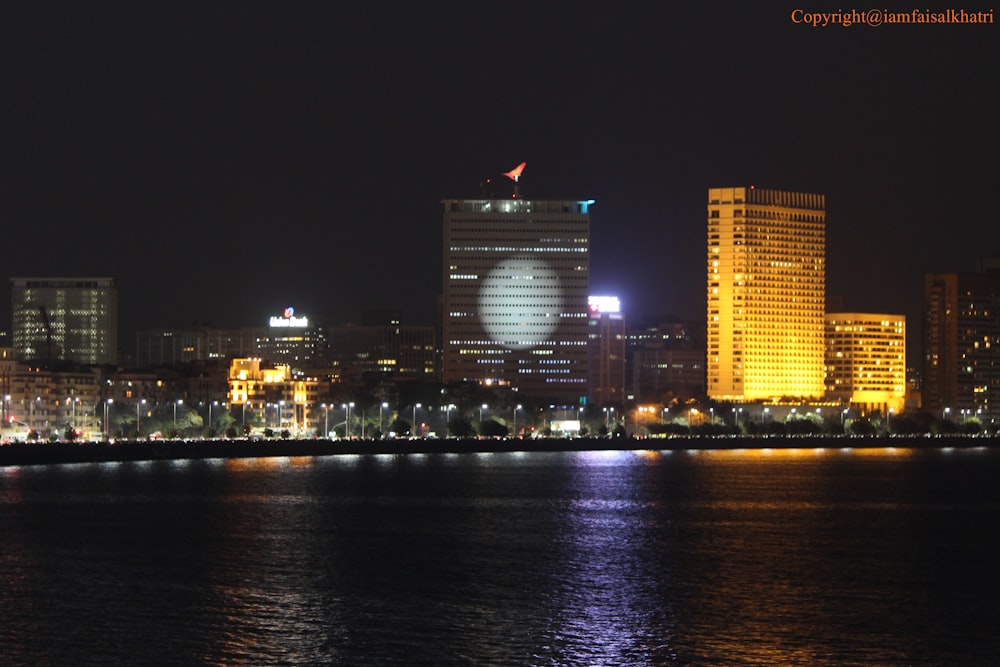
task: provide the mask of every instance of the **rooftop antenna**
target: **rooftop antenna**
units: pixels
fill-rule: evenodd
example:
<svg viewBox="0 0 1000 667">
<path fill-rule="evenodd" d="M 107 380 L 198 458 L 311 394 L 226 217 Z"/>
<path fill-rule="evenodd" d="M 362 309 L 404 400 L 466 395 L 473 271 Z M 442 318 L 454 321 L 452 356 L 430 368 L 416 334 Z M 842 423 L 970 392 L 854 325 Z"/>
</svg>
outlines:
<svg viewBox="0 0 1000 667">
<path fill-rule="evenodd" d="M 519 190 L 519 178 L 526 165 L 526 162 L 522 162 L 515 168 L 502 174 L 514 181 L 514 191 L 513 198 L 519 198 L 520 195 Z"/>
</svg>

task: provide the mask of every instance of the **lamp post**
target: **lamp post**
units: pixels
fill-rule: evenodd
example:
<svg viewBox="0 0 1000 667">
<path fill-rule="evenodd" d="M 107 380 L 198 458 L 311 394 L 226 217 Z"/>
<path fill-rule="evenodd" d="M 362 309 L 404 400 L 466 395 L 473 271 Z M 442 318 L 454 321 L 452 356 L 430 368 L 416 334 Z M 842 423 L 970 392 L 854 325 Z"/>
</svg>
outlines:
<svg viewBox="0 0 1000 667">
<path fill-rule="evenodd" d="M 416 403 L 413 407 L 413 425 L 411 428 L 411 436 L 415 436 L 417 429 L 417 421 L 416 423 L 417 415 L 417 409 L 422 407 L 421 403 Z"/>
<path fill-rule="evenodd" d="M 513 408 L 513 419 L 512 421 L 513 431 L 512 435 L 516 437 L 517 433 L 517 427 L 516 423 L 517 411 L 523 407 L 519 404 Z"/>
<path fill-rule="evenodd" d="M 113 402 L 113 398 L 107 398 L 104 404 L 104 423 L 105 439 L 108 440 L 110 435 L 109 418 L 109 407 Z"/>
<path fill-rule="evenodd" d="M 487 409 L 487 404 L 482 404 L 480 407 L 479 414 L 479 418 L 480 426 L 482 425 L 483 419 L 483 411 Z"/>
<path fill-rule="evenodd" d="M 379 407 L 379 426 L 380 436 L 384 435 L 383 416 L 383 410 L 389 407 L 387 402 L 382 402 Z"/>
<path fill-rule="evenodd" d="M 173 422 L 174 438 L 177 434 L 177 409 L 178 405 L 183 405 L 183 399 L 178 399 L 173 402 Z"/>
<path fill-rule="evenodd" d="M 209 416 L 208 422 L 207 429 L 211 430 L 213 422 L 212 415 L 212 411 L 213 405 L 218 405 L 218 401 L 211 401 L 208 406 L 208 418 Z"/>
<path fill-rule="evenodd" d="M 324 413 L 324 438 L 329 438 L 329 428 L 328 421 L 329 407 L 325 402 L 322 406 Z"/>
<path fill-rule="evenodd" d="M 141 430 L 140 428 L 141 424 L 140 407 L 146 404 L 146 400 L 142 399 L 141 401 L 137 401 L 136 406 L 136 415 L 137 419 L 136 428 L 136 438 L 138 439 L 141 434 Z"/>
</svg>

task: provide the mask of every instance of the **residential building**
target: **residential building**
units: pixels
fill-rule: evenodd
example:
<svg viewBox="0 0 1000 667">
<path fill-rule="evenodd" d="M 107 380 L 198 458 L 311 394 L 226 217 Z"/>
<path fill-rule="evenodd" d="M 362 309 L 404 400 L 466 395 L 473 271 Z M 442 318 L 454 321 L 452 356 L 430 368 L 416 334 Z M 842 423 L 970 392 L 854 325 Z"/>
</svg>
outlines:
<svg viewBox="0 0 1000 667">
<path fill-rule="evenodd" d="M 959 419 L 965 415 L 993 422 L 1000 417 L 1000 325 L 1000 273 L 985 266 L 980 273 L 929 273 L 925 275 L 922 394 L 922 407 L 940 417 Z"/>
</svg>

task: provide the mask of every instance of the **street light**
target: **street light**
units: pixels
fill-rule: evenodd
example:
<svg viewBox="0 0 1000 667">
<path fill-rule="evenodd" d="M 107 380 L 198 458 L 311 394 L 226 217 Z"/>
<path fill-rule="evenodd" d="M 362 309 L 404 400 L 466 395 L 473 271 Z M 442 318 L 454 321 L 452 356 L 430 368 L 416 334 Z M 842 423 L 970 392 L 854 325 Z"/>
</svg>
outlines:
<svg viewBox="0 0 1000 667">
<path fill-rule="evenodd" d="M 480 425 L 482 425 L 483 419 L 483 411 L 487 409 L 487 404 L 483 404 L 480 406 L 479 415 L 479 419 Z"/>
<path fill-rule="evenodd" d="M 208 416 L 209 416 L 207 429 L 212 430 L 213 419 L 212 421 L 212 409 L 213 405 L 218 405 L 218 401 L 212 401 L 208 406 Z"/>
<path fill-rule="evenodd" d="M 141 401 L 137 401 L 136 406 L 136 415 L 137 419 L 136 430 L 136 438 L 138 439 L 141 433 L 140 426 L 141 425 L 140 418 L 140 406 L 146 404 L 146 400 L 142 399 Z"/>
<path fill-rule="evenodd" d="M 382 402 L 379 407 L 379 426 L 380 436 L 384 436 L 383 415 L 383 410 L 389 407 L 387 402 Z"/>
<path fill-rule="evenodd" d="M 173 404 L 173 422 L 174 438 L 177 434 L 177 409 L 178 405 L 183 405 L 183 399 L 176 399 Z"/>
<path fill-rule="evenodd" d="M 113 398 L 107 398 L 104 404 L 104 423 L 105 439 L 108 440 L 110 435 L 110 430 L 108 421 L 109 419 L 109 407 L 113 402 Z"/>
<path fill-rule="evenodd" d="M 513 408 L 513 435 L 516 436 L 517 432 L 516 420 L 517 412 L 522 406 L 519 404 Z"/>
<path fill-rule="evenodd" d="M 329 406 L 325 403 L 321 406 L 324 411 L 324 438 L 329 438 L 329 429 L 328 420 Z"/>
<path fill-rule="evenodd" d="M 417 431 L 416 423 L 417 415 L 417 409 L 423 406 L 421 403 L 416 403 L 413 407 L 413 425 L 411 428 L 411 436 L 417 435 L 416 431 Z"/>
</svg>

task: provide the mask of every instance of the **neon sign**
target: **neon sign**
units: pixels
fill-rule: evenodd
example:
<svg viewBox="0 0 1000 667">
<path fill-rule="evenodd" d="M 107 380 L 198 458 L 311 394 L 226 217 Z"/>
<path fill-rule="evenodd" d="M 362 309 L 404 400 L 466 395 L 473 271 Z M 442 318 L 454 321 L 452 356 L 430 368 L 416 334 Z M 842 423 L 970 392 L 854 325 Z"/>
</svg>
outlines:
<svg viewBox="0 0 1000 667">
<path fill-rule="evenodd" d="M 270 327 L 275 328 L 305 328 L 309 326 L 308 317 L 296 317 L 294 314 L 294 308 L 288 307 L 284 309 L 282 316 L 271 316 L 269 322 Z"/>
</svg>

